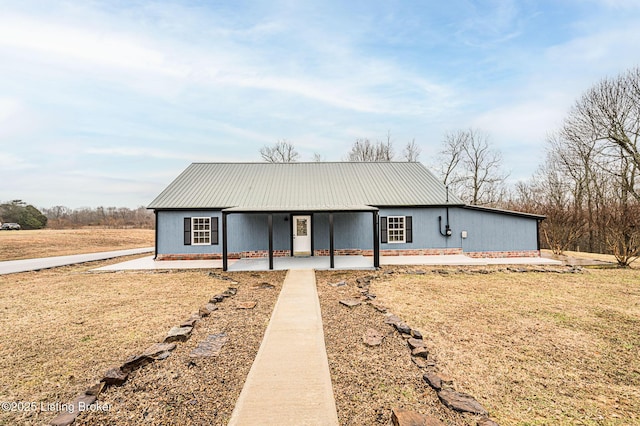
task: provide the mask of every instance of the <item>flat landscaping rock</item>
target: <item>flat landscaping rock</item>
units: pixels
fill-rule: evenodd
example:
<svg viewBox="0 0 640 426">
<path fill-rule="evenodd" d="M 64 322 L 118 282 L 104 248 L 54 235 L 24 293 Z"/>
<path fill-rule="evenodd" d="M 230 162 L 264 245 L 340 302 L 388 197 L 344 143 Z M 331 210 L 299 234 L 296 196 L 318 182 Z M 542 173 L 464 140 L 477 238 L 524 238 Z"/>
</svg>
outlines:
<svg viewBox="0 0 640 426">
<path fill-rule="evenodd" d="M 426 343 L 422 340 L 414 338 L 411 338 L 407 340 L 407 342 L 411 349 L 413 349 L 421 347 L 426 347 Z"/>
<path fill-rule="evenodd" d="M 119 367 L 115 367 L 106 371 L 103 377 L 102 381 L 107 385 L 111 385 L 120 386 L 125 382 L 128 377 L 128 373 L 123 372 Z"/>
<path fill-rule="evenodd" d="M 214 303 L 208 303 L 199 309 L 199 314 L 202 318 L 203 317 L 210 315 L 210 313 L 219 309 L 219 307 Z"/>
<path fill-rule="evenodd" d="M 133 371 L 148 364 L 154 359 L 146 355 L 140 354 L 142 355 L 133 355 L 127 358 L 120 368 L 123 372 L 128 373 Z"/>
<path fill-rule="evenodd" d="M 405 323 L 401 321 L 402 322 L 395 323 L 394 325 L 397 330 L 401 333 L 409 336 L 410 337 L 411 337 L 410 332 L 411 334 L 411 328 Z"/>
<path fill-rule="evenodd" d="M 236 309 L 253 309 L 256 307 L 257 303 L 256 301 L 247 301 L 243 302 L 238 302 L 236 305 Z"/>
<path fill-rule="evenodd" d="M 142 355 L 145 356 L 150 357 L 155 359 L 164 354 L 162 353 L 173 351 L 176 347 L 176 343 L 156 343 L 145 350 Z"/>
<path fill-rule="evenodd" d="M 371 328 L 367 329 L 363 338 L 365 344 L 369 346 L 377 346 L 381 345 L 384 338 L 384 335 L 379 331 L 375 329 Z"/>
<path fill-rule="evenodd" d="M 165 343 L 169 343 L 179 341 L 183 342 L 188 340 L 193 328 L 191 327 L 181 327 L 175 326 L 169 330 L 167 337 L 164 340 Z"/>
<path fill-rule="evenodd" d="M 423 376 L 424 381 L 431 387 L 436 391 L 440 391 L 442 388 L 442 382 L 440 377 L 436 373 L 432 371 L 427 371 Z"/>
<path fill-rule="evenodd" d="M 418 357 L 414 357 L 412 356 L 411 358 L 413 363 L 419 368 L 423 369 L 428 367 L 432 365 L 431 364 L 427 359 Z"/>
<path fill-rule="evenodd" d="M 261 283 L 252 285 L 251 288 L 266 289 L 274 289 L 275 287 L 274 285 L 267 282 L 263 282 Z"/>
<path fill-rule="evenodd" d="M 194 314 L 180 324 L 180 327 L 194 327 L 197 321 L 201 319 L 201 317 L 198 313 L 194 313 Z"/>
<path fill-rule="evenodd" d="M 444 405 L 451 409 L 462 412 L 467 412 L 486 416 L 488 413 L 486 409 L 474 398 L 467 394 L 447 389 L 442 389 L 438 394 L 438 396 Z"/>
<path fill-rule="evenodd" d="M 226 333 L 217 333 L 219 334 L 209 335 L 201 342 L 198 345 L 190 354 L 191 357 L 208 357 L 217 356 L 220 352 L 222 348 L 228 341 L 228 337 Z"/>
<path fill-rule="evenodd" d="M 411 354 L 415 357 L 426 358 L 424 359 L 428 358 L 429 352 L 425 347 L 416 347 L 416 348 L 412 350 Z"/>
<path fill-rule="evenodd" d="M 378 312 L 385 313 L 387 312 L 387 308 L 378 301 L 372 300 L 369 303 L 371 306 L 375 308 Z"/>
<path fill-rule="evenodd" d="M 477 426 L 499 426 L 499 424 L 491 419 L 486 417 L 477 421 Z"/>
<path fill-rule="evenodd" d="M 347 299 L 343 300 L 340 300 L 339 303 L 350 308 L 360 305 L 362 303 L 360 300 L 354 299 Z"/>
<path fill-rule="evenodd" d="M 386 324 L 394 325 L 395 327 L 395 324 L 402 322 L 402 321 L 398 316 L 388 313 L 390 314 L 386 314 L 385 321 Z"/>
<path fill-rule="evenodd" d="M 392 408 L 392 421 L 394 426 L 436 426 L 445 425 L 440 420 L 432 416 L 426 415 L 411 411 L 399 408 Z"/>
<path fill-rule="evenodd" d="M 66 426 L 71 425 L 82 411 L 81 410 L 80 404 L 82 404 L 84 409 L 95 402 L 97 398 L 96 396 L 92 395 L 81 394 L 74 399 L 70 404 L 73 408 L 68 411 L 64 411 L 60 413 L 51 421 L 50 425 L 55 426 Z"/>
</svg>

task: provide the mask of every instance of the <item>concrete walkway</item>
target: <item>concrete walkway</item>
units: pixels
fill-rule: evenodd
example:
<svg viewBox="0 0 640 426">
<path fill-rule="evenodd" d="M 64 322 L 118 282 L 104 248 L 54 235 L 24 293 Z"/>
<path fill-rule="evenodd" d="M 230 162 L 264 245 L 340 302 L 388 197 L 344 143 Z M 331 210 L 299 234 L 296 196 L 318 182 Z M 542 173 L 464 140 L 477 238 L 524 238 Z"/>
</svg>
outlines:
<svg viewBox="0 0 640 426">
<path fill-rule="evenodd" d="M 0 275 L 39 270 L 75 264 L 108 259 L 123 256 L 146 253 L 155 251 L 152 246 L 147 248 L 143 248 L 94 253 L 74 255 L 19 260 L 3 261 L 0 262 Z"/>
<path fill-rule="evenodd" d="M 287 275 L 262 342 L 229 422 L 229 426 L 248 425 L 338 425 L 337 415 L 326 352 L 320 307 L 313 270 L 290 270 Z"/>
</svg>

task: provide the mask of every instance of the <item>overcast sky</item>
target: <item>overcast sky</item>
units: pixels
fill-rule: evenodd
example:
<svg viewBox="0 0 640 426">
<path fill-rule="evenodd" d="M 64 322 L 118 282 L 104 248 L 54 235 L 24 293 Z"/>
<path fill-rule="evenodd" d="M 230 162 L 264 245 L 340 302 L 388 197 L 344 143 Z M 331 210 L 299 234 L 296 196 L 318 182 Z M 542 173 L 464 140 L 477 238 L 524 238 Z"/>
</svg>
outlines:
<svg viewBox="0 0 640 426">
<path fill-rule="evenodd" d="M 330 161 L 341 161 L 356 138 L 384 139 L 389 130 L 398 149 L 413 138 L 422 149 L 421 161 L 431 167 L 446 131 L 472 127 L 486 131 L 492 144 L 503 153 L 504 164 L 513 181 L 530 177 L 544 157 L 545 136 L 556 128 L 579 95 L 599 80 L 640 64 L 640 0 L 580 0 L 318 1 L 108 1 L 0 0 L 0 202 L 18 198 L 37 206 L 137 206 L 146 205 L 192 161 L 260 161 L 259 148 L 283 138 L 294 144 L 306 162 L 317 152 Z"/>
</svg>

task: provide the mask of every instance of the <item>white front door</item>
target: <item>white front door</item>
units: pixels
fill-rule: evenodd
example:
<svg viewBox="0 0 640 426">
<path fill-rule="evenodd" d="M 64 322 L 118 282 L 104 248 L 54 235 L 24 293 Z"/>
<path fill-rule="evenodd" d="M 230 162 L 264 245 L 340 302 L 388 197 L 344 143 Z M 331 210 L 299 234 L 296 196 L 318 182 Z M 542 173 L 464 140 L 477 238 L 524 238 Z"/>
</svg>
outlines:
<svg viewBox="0 0 640 426">
<path fill-rule="evenodd" d="M 305 216 L 293 216 L 292 220 L 293 230 L 293 252 L 294 256 L 311 256 L 311 216 Z"/>
</svg>

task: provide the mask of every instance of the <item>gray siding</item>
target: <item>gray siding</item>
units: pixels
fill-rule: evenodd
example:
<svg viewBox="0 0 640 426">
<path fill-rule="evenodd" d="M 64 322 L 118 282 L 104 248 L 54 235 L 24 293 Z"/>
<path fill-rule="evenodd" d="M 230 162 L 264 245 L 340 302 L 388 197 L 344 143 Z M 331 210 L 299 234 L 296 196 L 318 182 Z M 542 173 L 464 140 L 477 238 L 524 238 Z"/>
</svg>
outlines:
<svg viewBox="0 0 640 426">
<path fill-rule="evenodd" d="M 523 217 L 496 212 L 489 212 L 465 209 L 458 207 L 449 207 L 449 222 L 452 232 L 452 236 L 447 238 L 440 234 L 438 217 L 442 216 L 442 232 L 446 223 L 446 208 L 432 207 L 428 208 L 386 208 L 380 210 L 380 216 L 413 216 L 413 243 L 393 243 L 381 244 L 381 250 L 407 249 L 446 248 L 462 248 L 463 252 L 512 251 L 537 250 L 537 220 L 533 218 Z M 467 231 L 467 238 L 462 240 L 461 231 Z"/>
<path fill-rule="evenodd" d="M 227 215 L 228 235 L 228 252 L 232 253 L 237 252 L 249 251 L 268 250 L 268 214 L 253 214 L 238 213 Z M 291 226 L 289 220 L 285 221 L 285 218 L 289 218 L 289 214 L 273 214 L 273 232 L 274 250 L 290 250 Z"/>
<path fill-rule="evenodd" d="M 465 252 L 490 251 L 520 251 L 537 249 L 537 219 L 504 214 L 453 207 L 449 208 L 449 221 L 453 234 L 448 239 L 440 234 L 438 216 L 442 216 L 442 230 L 446 222 L 446 209 L 438 207 L 423 208 L 380 208 L 379 216 L 413 216 L 413 243 L 380 243 L 381 250 L 394 250 L 460 248 Z M 220 211 L 158 211 L 158 254 L 195 254 L 222 253 L 222 215 Z M 239 213 L 228 215 L 228 253 L 248 251 L 268 250 L 268 215 L 263 213 L 250 214 Z M 369 250 L 373 249 L 372 212 L 334 212 L 334 249 L 356 249 Z M 218 217 L 220 229 L 219 245 L 183 245 L 183 221 L 184 217 Z M 288 213 L 273 214 L 274 250 L 291 250 L 291 223 Z M 312 227 L 315 250 L 329 250 L 329 213 L 314 213 Z M 461 239 L 461 231 L 467 231 L 467 239 Z"/>
<path fill-rule="evenodd" d="M 334 249 L 354 249 L 371 250 L 373 247 L 373 214 L 368 212 L 346 213 L 342 213 L 338 212 L 333 214 L 334 218 Z M 329 213 L 316 213 L 314 216 L 314 249 L 319 250 L 329 250 Z"/>
<path fill-rule="evenodd" d="M 453 233 L 452 239 L 457 239 L 462 245 L 463 251 L 467 252 L 484 251 L 515 251 L 538 250 L 537 229 L 537 219 L 494 212 L 487 212 L 457 208 L 451 210 L 454 212 L 452 225 Z M 463 240 L 460 233 L 466 229 L 468 237 Z"/>
<path fill-rule="evenodd" d="M 222 231 L 221 212 L 217 211 L 157 211 L 157 242 L 158 254 L 195 254 L 222 253 Z M 219 245 L 184 245 L 184 217 L 218 217 L 220 230 Z"/>
<path fill-rule="evenodd" d="M 422 249 L 434 248 L 438 249 L 443 248 L 460 248 L 460 243 L 452 237 L 448 238 L 441 235 L 438 229 L 438 216 L 442 216 L 442 221 L 443 231 L 446 220 L 446 208 L 385 208 L 380 210 L 380 217 L 397 216 L 412 216 L 413 243 L 384 243 L 380 245 L 381 250 L 399 250 Z M 453 209 L 450 207 L 450 217 Z"/>
</svg>

